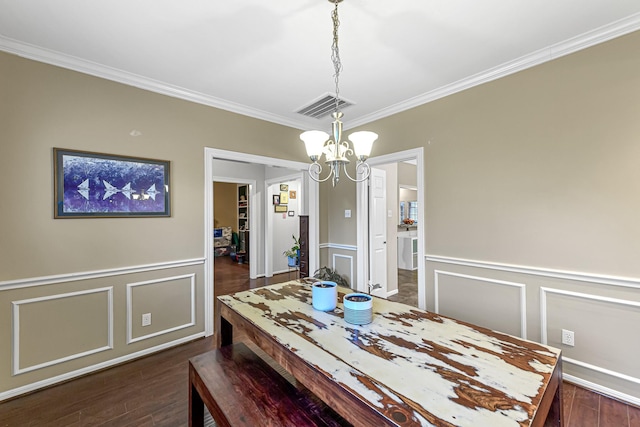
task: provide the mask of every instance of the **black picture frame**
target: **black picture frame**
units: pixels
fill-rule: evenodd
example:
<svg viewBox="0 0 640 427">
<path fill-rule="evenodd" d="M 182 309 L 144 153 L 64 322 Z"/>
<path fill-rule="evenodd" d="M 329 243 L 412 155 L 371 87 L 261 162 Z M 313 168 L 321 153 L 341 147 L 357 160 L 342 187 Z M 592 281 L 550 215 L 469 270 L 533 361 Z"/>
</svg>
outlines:
<svg viewBox="0 0 640 427">
<path fill-rule="evenodd" d="M 54 172 L 54 218 L 97 218 L 134 217 L 171 217 L 170 188 L 170 161 L 65 149 L 53 148 Z"/>
<path fill-rule="evenodd" d="M 278 194 L 272 196 L 273 204 L 274 205 L 279 205 L 280 203 L 280 195 Z"/>
</svg>

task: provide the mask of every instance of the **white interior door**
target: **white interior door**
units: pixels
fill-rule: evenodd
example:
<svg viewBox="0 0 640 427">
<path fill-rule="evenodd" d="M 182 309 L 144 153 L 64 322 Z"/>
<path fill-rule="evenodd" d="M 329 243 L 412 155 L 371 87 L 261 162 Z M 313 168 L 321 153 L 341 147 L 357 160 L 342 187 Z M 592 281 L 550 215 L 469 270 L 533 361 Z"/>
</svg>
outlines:
<svg viewBox="0 0 640 427">
<path fill-rule="evenodd" d="M 387 233 L 386 226 L 387 222 L 386 215 L 386 171 L 379 169 L 371 168 L 369 196 L 370 216 L 369 226 L 370 228 L 370 265 L 370 280 L 369 285 L 371 294 L 385 298 L 387 297 Z"/>
</svg>

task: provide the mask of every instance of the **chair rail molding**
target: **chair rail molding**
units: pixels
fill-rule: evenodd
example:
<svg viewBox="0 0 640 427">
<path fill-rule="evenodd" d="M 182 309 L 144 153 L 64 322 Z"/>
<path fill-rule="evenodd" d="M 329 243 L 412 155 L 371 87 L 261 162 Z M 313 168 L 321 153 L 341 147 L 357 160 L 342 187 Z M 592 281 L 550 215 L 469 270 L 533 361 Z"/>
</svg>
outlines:
<svg viewBox="0 0 640 427">
<path fill-rule="evenodd" d="M 570 271 L 544 268 L 491 262 L 434 255 L 426 255 L 424 260 L 431 262 L 471 267 L 530 275 L 563 279 L 582 282 L 594 283 L 640 289 L 640 279 L 634 278 Z"/>
<path fill-rule="evenodd" d="M 177 268 L 204 264 L 205 258 L 197 258 L 195 259 L 179 260 L 173 261 L 108 269 L 48 276 L 36 277 L 0 282 L 0 291 L 31 287 L 86 280 L 122 275 L 160 270 Z"/>
<path fill-rule="evenodd" d="M 357 251 L 357 246 L 355 245 L 338 244 L 332 243 L 323 243 L 319 245 L 320 250 L 321 249 L 334 249 L 350 251 Z"/>
</svg>

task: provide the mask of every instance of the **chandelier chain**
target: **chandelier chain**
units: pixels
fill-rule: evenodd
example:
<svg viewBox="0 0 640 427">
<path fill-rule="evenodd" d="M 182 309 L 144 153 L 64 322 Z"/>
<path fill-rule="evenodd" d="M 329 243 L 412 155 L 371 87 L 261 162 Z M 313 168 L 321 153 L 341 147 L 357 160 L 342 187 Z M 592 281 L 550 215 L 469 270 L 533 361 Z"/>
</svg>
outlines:
<svg viewBox="0 0 640 427">
<path fill-rule="evenodd" d="M 335 7 L 331 14 L 333 25 L 333 41 L 331 49 L 332 51 L 331 59 L 334 66 L 335 95 L 335 111 L 338 112 L 339 110 L 339 78 L 342 67 L 338 43 L 338 31 L 340 24 L 338 13 L 338 8 L 339 0 L 335 0 Z"/>
</svg>

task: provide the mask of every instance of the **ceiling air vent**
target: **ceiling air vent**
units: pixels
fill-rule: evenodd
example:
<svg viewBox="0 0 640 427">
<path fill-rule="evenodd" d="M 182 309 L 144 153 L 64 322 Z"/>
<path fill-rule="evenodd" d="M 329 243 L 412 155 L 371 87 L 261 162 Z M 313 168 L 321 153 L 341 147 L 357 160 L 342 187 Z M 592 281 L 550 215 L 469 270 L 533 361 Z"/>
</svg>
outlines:
<svg viewBox="0 0 640 427">
<path fill-rule="evenodd" d="M 335 96 L 331 95 L 326 95 L 299 109 L 296 113 L 309 117 L 320 119 L 330 115 L 335 110 L 336 100 Z M 343 109 L 352 105 L 352 103 L 343 99 L 339 99 L 339 108 Z"/>
</svg>

